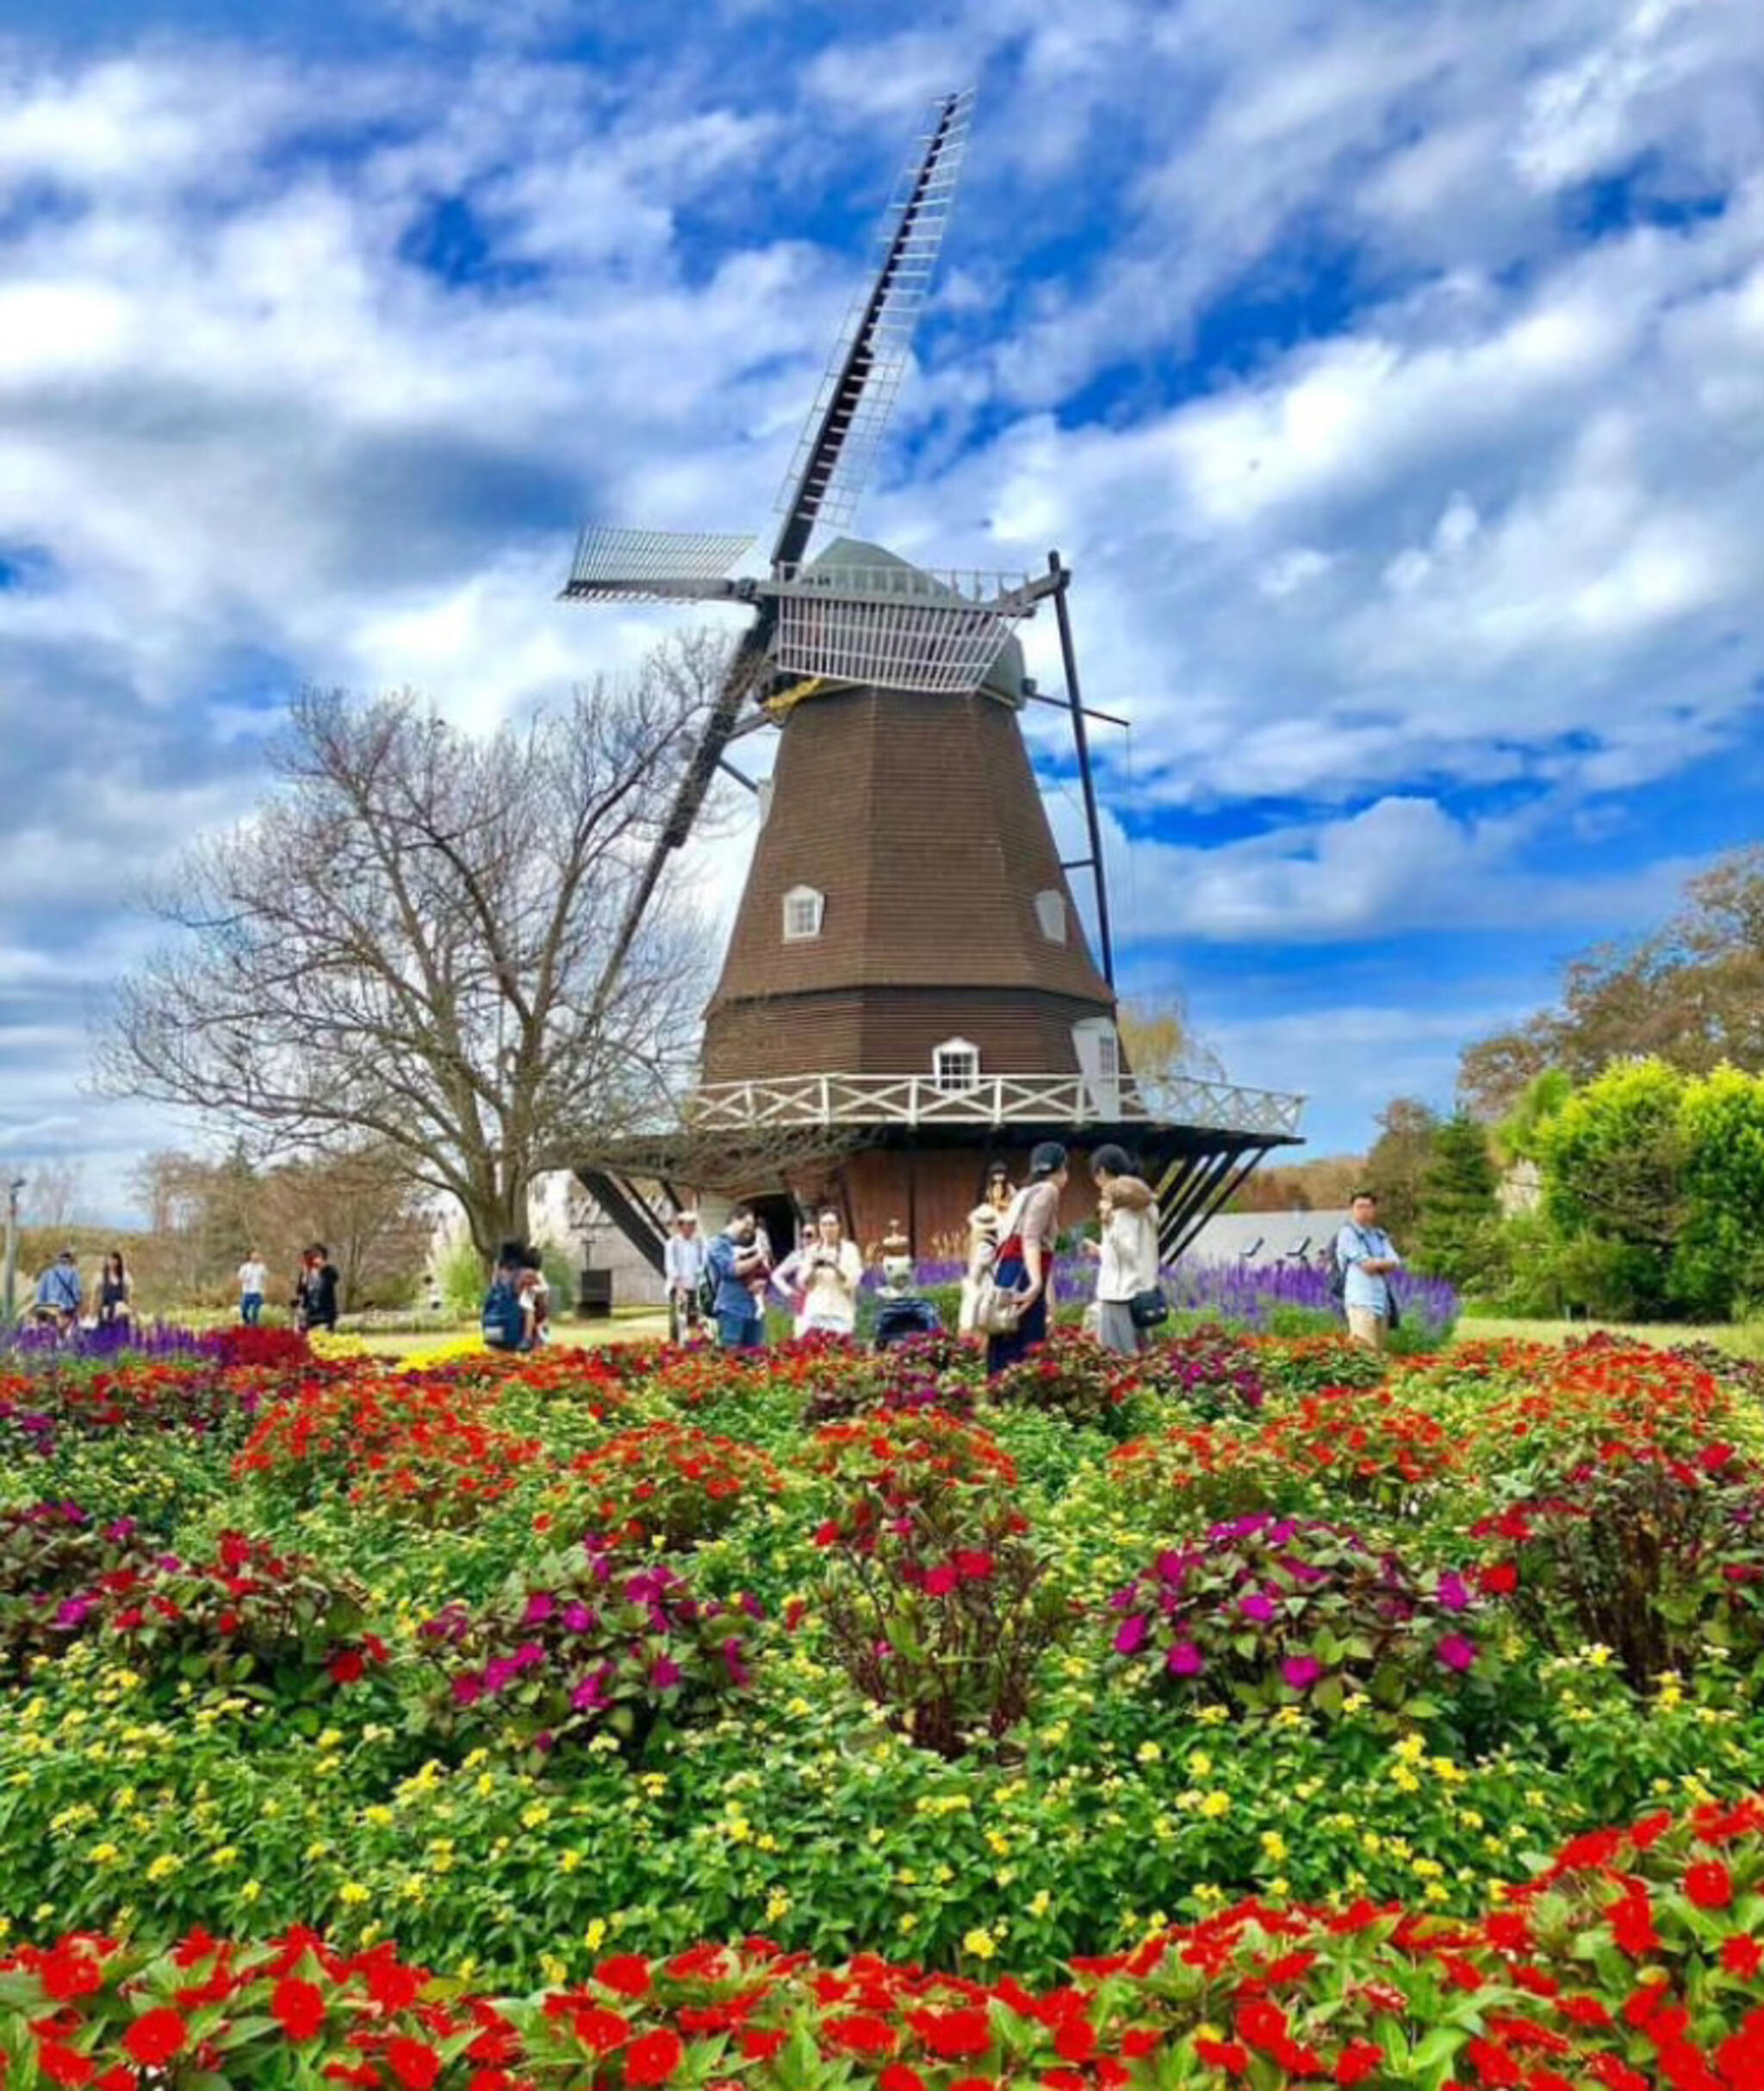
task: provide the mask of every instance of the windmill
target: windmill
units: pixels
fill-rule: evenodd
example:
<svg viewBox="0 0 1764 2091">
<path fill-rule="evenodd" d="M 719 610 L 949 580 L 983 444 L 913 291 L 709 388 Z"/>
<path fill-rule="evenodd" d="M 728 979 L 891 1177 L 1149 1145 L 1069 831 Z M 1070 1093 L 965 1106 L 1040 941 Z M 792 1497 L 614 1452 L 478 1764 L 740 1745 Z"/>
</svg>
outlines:
<svg viewBox="0 0 1764 2091">
<path fill-rule="evenodd" d="M 705 1014 L 705 1083 L 690 1108 L 694 1124 L 737 1142 L 809 1125 L 865 1142 L 866 1151 L 814 1188 L 838 1197 L 855 1232 L 879 1232 L 891 1203 L 919 1238 L 947 1231 L 966 1209 L 985 1150 L 1073 1132 L 1171 1145 L 1171 1121 L 1140 1094 L 1117 1052 L 1108 893 L 1086 719 L 1078 686 L 1065 565 L 1055 552 L 1040 574 L 929 571 L 844 535 L 812 551 L 817 533 L 848 525 L 910 362 L 911 340 L 949 221 L 974 106 L 968 90 L 939 98 L 884 218 L 874 276 L 853 305 L 784 484 L 767 574 L 736 575 L 754 537 L 591 527 L 582 531 L 563 598 L 575 602 L 730 603 L 752 611 L 620 930 L 612 965 L 622 962 L 672 853 L 686 842 L 736 737 L 770 723 L 782 730 L 755 854 L 717 990 Z M 1017 721 L 1029 701 L 1061 704 L 1071 721 L 1087 831 L 1086 855 L 1061 860 Z M 1296 1101 L 1281 1097 L 1256 1107 L 1264 1123 L 1222 1130 L 1231 1165 L 1209 1178 L 1194 1225 L 1269 1145 L 1295 1137 Z M 1044 697 L 1026 675 L 1015 628 L 1051 599 L 1058 619 L 1066 694 Z M 633 1240 L 659 1232 L 635 1186 L 640 1157 L 625 1170 L 583 1173 Z M 1093 960 L 1065 875 L 1082 870 L 1091 881 L 1101 965 Z M 1212 1136 L 1171 1150 L 1218 1158 Z M 643 1173 L 665 1178 L 665 1142 Z"/>
</svg>

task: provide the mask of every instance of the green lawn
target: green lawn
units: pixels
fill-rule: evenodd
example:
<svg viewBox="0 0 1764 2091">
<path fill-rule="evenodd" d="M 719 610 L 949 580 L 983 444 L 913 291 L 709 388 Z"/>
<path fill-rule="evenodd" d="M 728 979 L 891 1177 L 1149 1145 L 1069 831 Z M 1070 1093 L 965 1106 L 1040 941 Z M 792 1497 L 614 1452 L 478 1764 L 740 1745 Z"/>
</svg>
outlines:
<svg viewBox="0 0 1764 2091">
<path fill-rule="evenodd" d="M 1695 1341 L 1707 1342 L 1741 1357 L 1764 1358 L 1764 1322 L 1705 1325 L 1636 1325 L 1590 1321 L 1536 1320 L 1469 1315 L 1458 1323 L 1455 1341 L 1461 1342 L 1508 1338 L 1541 1342 L 1559 1342 L 1604 1330 L 1663 1347 Z"/>
</svg>

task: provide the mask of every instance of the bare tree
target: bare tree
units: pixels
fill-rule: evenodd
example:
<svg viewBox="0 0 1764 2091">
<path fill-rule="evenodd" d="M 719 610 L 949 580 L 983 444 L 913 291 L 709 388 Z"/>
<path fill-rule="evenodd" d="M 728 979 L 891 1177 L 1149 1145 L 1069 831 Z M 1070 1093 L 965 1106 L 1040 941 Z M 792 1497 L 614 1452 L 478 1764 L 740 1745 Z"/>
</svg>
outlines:
<svg viewBox="0 0 1764 2091">
<path fill-rule="evenodd" d="M 40 1163 L 32 1170 L 22 1196 L 21 1213 L 25 1225 L 52 1231 L 63 1231 L 73 1224 L 80 1194 L 84 1167 L 77 1159 L 64 1159 L 58 1162 Z"/>
<path fill-rule="evenodd" d="M 307 692 L 295 704 L 289 735 L 270 753 L 275 787 L 253 818 L 226 836 L 194 846 L 152 905 L 181 934 L 121 987 L 98 1045 L 101 1077 L 109 1089 L 209 1114 L 260 1157 L 377 1148 L 402 1158 L 413 1180 L 459 1200 L 481 1254 L 525 1230 L 528 1187 L 539 1172 L 590 1163 L 629 1135 L 665 1121 L 691 1065 L 708 960 L 706 929 L 666 876 L 623 962 L 613 956 L 625 905 L 662 831 L 699 722 L 722 679 L 725 648 L 701 636 L 666 645 L 632 679 L 599 682 L 561 712 L 478 741 L 447 725 L 408 694 L 358 704 L 337 692 Z"/>
</svg>

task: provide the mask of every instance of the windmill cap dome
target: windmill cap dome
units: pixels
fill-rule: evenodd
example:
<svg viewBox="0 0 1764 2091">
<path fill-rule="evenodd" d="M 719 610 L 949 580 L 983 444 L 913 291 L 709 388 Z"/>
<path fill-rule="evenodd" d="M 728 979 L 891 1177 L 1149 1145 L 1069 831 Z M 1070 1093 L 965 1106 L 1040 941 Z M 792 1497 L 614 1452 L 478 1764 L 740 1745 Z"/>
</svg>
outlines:
<svg viewBox="0 0 1764 2091">
<path fill-rule="evenodd" d="M 805 564 L 803 572 L 831 577 L 843 571 L 860 572 L 887 569 L 912 575 L 920 586 L 912 592 L 948 597 L 953 592 L 936 575 L 874 543 L 842 537 L 829 544 Z M 1022 645 L 1014 634 L 1008 640 L 979 686 L 989 693 L 1021 706 L 1027 673 Z"/>
</svg>

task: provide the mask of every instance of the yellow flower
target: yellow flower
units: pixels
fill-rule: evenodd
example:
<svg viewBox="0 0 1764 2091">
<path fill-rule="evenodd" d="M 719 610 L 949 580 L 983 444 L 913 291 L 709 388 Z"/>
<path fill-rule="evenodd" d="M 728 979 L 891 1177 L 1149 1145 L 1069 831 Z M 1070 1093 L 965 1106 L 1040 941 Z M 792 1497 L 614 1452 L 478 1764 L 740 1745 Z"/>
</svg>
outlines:
<svg viewBox="0 0 1764 2091">
<path fill-rule="evenodd" d="M 146 1878 L 153 1883 L 162 1883 L 180 1871 L 183 1864 L 182 1858 L 174 1853 L 166 1852 L 158 1855 L 146 1867 Z"/>
<path fill-rule="evenodd" d="M 370 1889 L 360 1883 L 351 1881 L 344 1883 L 339 1890 L 339 1899 L 346 1906 L 357 1906 L 366 1902 L 371 1899 Z"/>
<path fill-rule="evenodd" d="M 598 1952 L 606 1938 L 607 1927 L 604 1919 L 596 1917 L 588 1923 L 585 1935 L 585 1944 L 589 1952 Z"/>
<path fill-rule="evenodd" d="M 766 1919 L 767 1922 L 777 1922 L 789 1914 L 792 1901 L 787 1892 L 780 1889 L 774 1889 L 770 1892 L 766 1907 Z"/>
<path fill-rule="evenodd" d="M 1028 1904 L 1029 1914 L 1038 1919 L 1046 1916 L 1051 1906 L 1051 1897 L 1047 1890 L 1038 1890 Z"/>
<path fill-rule="evenodd" d="M 1214 1790 L 1203 1796 L 1200 1806 L 1200 1811 L 1203 1816 L 1212 1819 L 1218 1819 L 1229 1813 L 1233 1805 L 1231 1795 L 1221 1790 Z"/>
<path fill-rule="evenodd" d="M 1271 1861 L 1278 1865 L 1288 1857 L 1288 1847 L 1282 1834 L 1276 1830 L 1263 1832 L 1260 1840 L 1264 1854 Z"/>
<path fill-rule="evenodd" d="M 1155 1740 L 1148 1740 L 1141 1743 L 1136 1753 L 1137 1761 L 1144 1765 L 1154 1765 L 1161 1762 L 1163 1753 L 1160 1747 Z"/>
</svg>

